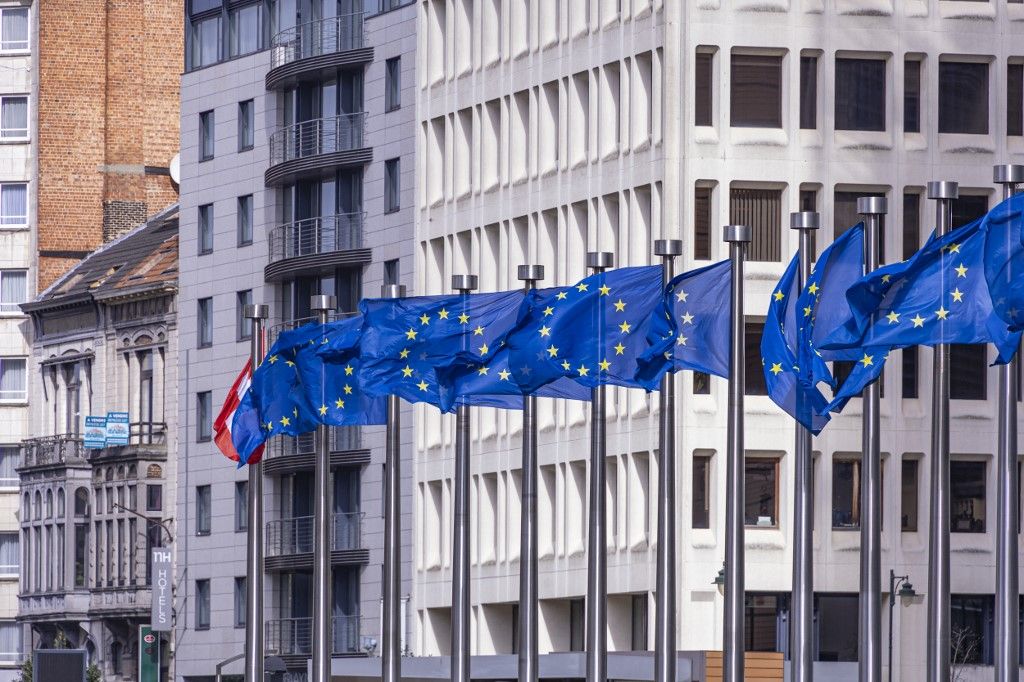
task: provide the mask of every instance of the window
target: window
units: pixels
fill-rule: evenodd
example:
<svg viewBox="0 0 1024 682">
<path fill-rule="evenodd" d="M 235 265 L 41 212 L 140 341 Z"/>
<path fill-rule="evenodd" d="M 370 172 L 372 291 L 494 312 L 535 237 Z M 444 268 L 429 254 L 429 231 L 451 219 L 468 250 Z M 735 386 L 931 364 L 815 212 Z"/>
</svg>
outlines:
<svg viewBox="0 0 1024 682">
<path fill-rule="evenodd" d="M 861 460 L 856 458 L 837 458 L 833 460 L 832 475 L 832 528 L 840 530 L 851 529 L 856 529 L 860 527 L 861 481 Z M 884 490 L 884 476 L 881 486 Z"/>
<path fill-rule="evenodd" d="M 400 159 L 396 158 L 385 161 L 385 212 L 393 212 L 399 210 L 400 206 Z"/>
<path fill-rule="evenodd" d="M 5 183 L 0 185 L 0 228 L 21 228 L 28 226 L 27 183 Z"/>
<path fill-rule="evenodd" d="M 215 64 L 220 58 L 221 34 L 221 20 L 219 15 L 214 17 L 192 21 L 191 65 L 193 69 Z"/>
<path fill-rule="evenodd" d="M 631 651 L 646 651 L 648 645 L 647 641 L 648 611 L 648 597 L 646 593 L 636 594 L 631 596 Z"/>
<path fill-rule="evenodd" d="M 710 471 L 711 457 L 704 455 L 693 455 L 692 488 L 693 492 L 692 499 L 692 527 L 696 529 L 710 529 Z"/>
<path fill-rule="evenodd" d="M 730 223 L 752 227 L 752 240 L 748 247 L 748 261 L 777 262 L 781 257 L 782 193 L 781 189 L 758 189 L 732 188 L 730 192 Z"/>
<path fill-rule="evenodd" d="M 75 525 L 75 587 L 84 587 L 86 583 L 89 541 L 88 536 L 88 524 L 80 523 Z"/>
<path fill-rule="evenodd" d="M 201 348 L 212 346 L 212 297 L 198 299 L 197 304 L 197 346 Z"/>
<path fill-rule="evenodd" d="M 779 459 L 774 458 L 748 457 L 745 461 L 745 524 L 749 526 L 777 528 L 778 522 L 778 488 L 777 484 Z"/>
<path fill-rule="evenodd" d="M 209 629 L 210 625 L 210 582 L 207 578 L 195 581 L 196 604 L 195 609 L 195 614 L 196 630 L 202 630 Z"/>
<path fill-rule="evenodd" d="M 902 460 L 901 473 L 901 532 L 918 532 L 918 482 L 919 460 L 906 458 Z"/>
<path fill-rule="evenodd" d="M 198 226 L 197 230 L 198 244 L 198 254 L 202 256 L 213 252 L 213 204 L 206 204 L 198 207 Z"/>
<path fill-rule="evenodd" d="M 835 103 L 835 130 L 874 131 L 884 131 L 886 119 L 886 61 L 879 59 L 860 59 L 836 58 Z"/>
<path fill-rule="evenodd" d="M 396 285 L 400 283 L 400 263 L 399 259 L 392 259 L 384 262 L 384 285 Z"/>
<path fill-rule="evenodd" d="M 988 73 L 989 67 L 987 63 L 960 62 L 942 61 L 939 65 L 939 133 L 980 134 L 988 134 L 988 100 L 989 92 Z"/>
<path fill-rule="evenodd" d="M 238 152 L 254 149 L 254 100 L 247 100 L 238 103 Z"/>
<path fill-rule="evenodd" d="M 584 651 L 585 641 L 584 598 L 569 599 L 569 650 L 575 652 Z"/>
<path fill-rule="evenodd" d="M 863 221 L 863 216 L 857 212 L 857 199 L 863 197 L 885 197 L 885 192 L 863 191 L 834 191 L 834 238 L 836 239 L 848 229 Z M 879 240 L 879 258 L 881 263 L 885 263 L 884 250 L 884 238 Z"/>
<path fill-rule="evenodd" d="M 200 161 L 205 161 L 214 158 L 215 147 L 214 111 L 211 110 L 200 113 L 199 137 L 200 139 Z"/>
<path fill-rule="evenodd" d="M 252 244 L 253 238 L 253 195 L 239 196 L 237 202 L 237 246 L 246 246 Z"/>
<path fill-rule="evenodd" d="M 730 125 L 736 127 L 782 128 L 782 102 L 781 91 L 782 57 L 757 55 L 733 54 L 731 61 Z"/>
<path fill-rule="evenodd" d="M 768 395 L 767 386 L 764 377 L 761 350 L 761 344 L 764 327 L 764 323 L 747 320 L 745 324 L 745 395 Z"/>
<path fill-rule="evenodd" d="M 906 58 L 904 62 L 904 90 L 903 94 L 904 108 L 904 118 L 903 129 L 905 133 L 920 133 L 921 108 L 920 104 L 921 96 L 921 70 L 922 62 L 918 59 Z"/>
<path fill-rule="evenodd" d="M 28 51 L 30 46 L 29 17 L 29 9 L 25 7 L 8 7 L 0 9 L 0 52 L 13 52 Z"/>
<path fill-rule="evenodd" d="M 25 358 L 0 358 L 0 401 L 14 401 L 21 402 L 27 400 L 27 371 Z"/>
<path fill-rule="evenodd" d="M 972 400 L 985 400 L 987 393 L 987 345 L 981 344 L 951 344 L 949 348 L 950 376 L 957 378 L 950 382 L 950 395 L 951 399 Z"/>
<path fill-rule="evenodd" d="M 695 62 L 695 126 L 713 126 L 713 66 L 714 54 L 709 52 L 697 52 Z"/>
<path fill-rule="evenodd" d="M 800 65 L 800 129 L 817 129 L 816 115 L 817 93 L 817 78 L 818 56 L 801 56 Z"/>
<path fill-rule="evenodd" d="M 248 481 L 236 481 L 235 486 L 234 514 L 235 520 L 235 532 L 242 532 L 247 530 L 248 498 Z"/>
<path fill-rule="evenodd" d="M 1024 136 L 1024 63 L 1008 64 L 1007 71 L 1007 136 Z"/>
<path fill-rule="evenodd" d="M 951 655 L 959 666 L 968 665 L 992 665 L 994 645 L 993 629 L 994 617 L 994 597 L 990 595 L 960 595 L 952 594 L 950 598 L 950 607 L 951 625 L 950 629 Z"/>
<path fill-rule="evenodd" d="M 395 57 L 386 60 L 385 65 L 385 111 L 389 112 L 400 108 L 401 104 L 401 57 Z"/>
<path fill-rule="evenodd" d="M 236 628 L 244 628 L 246 625 L 246 608 L 247 596 L 246 577 L 242 576 L 234 578 L 234 624 Z"/>
<path fill-rule="evenodd" d="M 253 320 L 245 316 L 245 307 L 252 304 L 252 290 L 245 290 L 237 293 L 236 314 L 236 324 L 237 338 L 239 341 L 251 339 L 253 332 Z"/>
<path fill-rule="evenodd" d="M 984 216 L 988 211 L 988 197 L 984 195 L 961 194 L 958 199 L 953 201 L 952 218 L 954 228 L 967 224 Z"/>
<path fill-rule="evenodd" d="M 208 391 L 196 393 L 197 401 L 197 427 L 196 442 L 202 442 L 211 440 L 212 426 L 212 393 Z"/>
<path fill-rule="evenodd" d="M 18 575 L 20 555 L 19 546 L 19 535 L 17 531 L 14 532 L 4 532 L 0 533 L 0 575 Z"/>
<path fill-rule="evenodd" d="M 920 248 L 920 207 L 921 195 L 914 192 L 904 192 L 903 197 L 902 256 L 905 261 L 914 255 Z"/>
<path fill-rule="evenodd" d="M 0 270 L 0 313 L 22 314 L 18 305 L 27 301 L 27 270 Z"/>
<path fill-rule="evenodd" d="M 0 100 L 0 138 L 11 139 L 29 139 L 28 96 L 2 96 Z"/>
<path fill-rule="evenodd" d="M 229 58 L 248 54 L 258 51 L 260 46 L 261 26 L 260 18 L 262 9 L 260 4 L 251 4 L 230 11 L 229 18 Z"/>
<path fill-rule="evenodd" d="M 692 374 L 693 378 L 693 391 L 694 395 L 710 395 L 710 385 L 711 375 L 703 372 L 694 371 Z"/>
<path fill-rule="evenodd" d="M 0 445 L 0 487 L 18 487 L 20 482 L 16 468 L 19 464 L 19 447 L 15 445 Z"/>
<path fill-rule="evenodd" d="M 712 187 L 697 185 L 694 191 L 694 258 L 700 260 L 710 260 L 711 256 Z"/>
<path fill-rule="evenodd" d="M 815 595 L 816 605 L 816 618 L 818 626 L 818 649 L 816 660 L 832 662 L 853 662 L 858 660 L 858 610 L 859 597 L 855 594 L 835 594 L 819 593 Z"/>
<path fill-rule="evenodd" d="M 951 501 L 950 511 L 951 517 L 951 531 L 963 533 L 984 533 L 986 513 L 986 462 L 970 461 L 954 461 L 950 461 Z"/>
<path fill-rule="evenodd" d="M 919 370 L 919 349 L 915 346 L 901 350 L 902 366 L 902 399 L 915 399 L 919 398 L 918 380 Z"/>
<path fill-rule="evenodd" d="M 770 652 L 783 651 L 785 644 L 788 627 L 786 619 L 790 607 L 788 594 L 746 592 L 745 597 L 744 629 L 745 651 L 760 652 Z"/>
<path fill-rule="evenodd" d="M 0 621 L 0 662 L 12 664 L 20 663 L 23 657 L 22 652 L 22 624 L 14 621 Z"/>
<path fill-rule="evenodd" d="M 163 488 L 162 484 L 146 484 L 146 511 L 162 511 L 162 496 Z"/>
<path fill-rule="evenodd" d="M 211 485 L 196 486 L 196 531 L 197 535 L 208 535 L 211 531 Z"/>
</svg>

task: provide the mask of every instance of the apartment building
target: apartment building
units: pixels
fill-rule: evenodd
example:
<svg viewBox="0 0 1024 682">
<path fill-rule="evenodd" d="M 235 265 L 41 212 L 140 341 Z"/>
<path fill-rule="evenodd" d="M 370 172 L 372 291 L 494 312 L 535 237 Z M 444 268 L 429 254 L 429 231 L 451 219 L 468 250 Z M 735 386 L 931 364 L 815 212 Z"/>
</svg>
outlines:
<svg viewBox="0 0 1024 682">
<path fill-rule="evenodd" d="M 451 273 L 478 273 L 482 291 L 516 287 L 516 265 L 537 262 L 547 267 L 545 285 L 568 285 L 584 275 L 586 251 L 613 251 L 616 266 L 651 264 L 654 238 L 681 238 L 686 248 L 677 268 L 691 269 L 727 257 L 720 226 L 739 222 L 753 227 L 746 277 L 746 643 L 749 651 L 787 651 L 792 552 L 793 424 L 766 396 L 759 348 L 769 295 L 798 244 L 788 225 L 790 211 L 820 211 L 819 251 L 857 221 L 856 197 L 873 194 L 888 197 L 882 260 L 890 262 L 915 252 L 930 233 L 935 207 L 923 196 L 928 180 L 959 181 L 956 225 L 982 214 L 999 199 L 991 181 L 993 163 L 1024 162 L 1024 5 L 1018 2 L 934 0 L 628 0 L 422 0 L 418 5 L 416 224 L 415 291 L 426 294 L 448 292 Z M 993 633 L 996 383 L 990 348 L 964 346 L 952 348 L 952 603 L 954 628 L 971 644 L 957 654 L 970 679 L 991 679 Z M 924 678 L 931 350 L 913 349 L 892 353 L 882 380 L 883 572 L 910 576 L 918 595 L 896 602 L 893 632 L 895 679 Z M 678 375 L 678 647 L 684 650 L 721 649 L 722 599 L 715 582 L 724 557 L 724 498 L 727 390 L 725 381 L 698 374 Z M 609 649 L 615 651 L 653 649 L 657 470 L 657 399 L 617 387 L 608 396 L 608 477 Z M 589 417 L 586 405 L 540 400 L 540 652 L 579 651 L 583 646 Z M 815 660 L 828 679 L 856 679 L 861 403 L 855 399 L 814 443 Z M 521 421 L 519 414 L 483 408 L 473 410 L 472 467 L 473 654 L 514 653 L 518 589 Z M 430 656 L 450 654 L 451 531 L 454 420 L 420 405 L 415 412 L 414 652 Z"/>
<path fill-rule="evenodd" d="M 179 567 L 177 672 L 187 681 L 210 679 L 217 663 L 243 653 L 247 475 L 219 454 L 211 440 L 211 420 L 250 352 L 251 324 L 240 315 L 248 302 L 270 304 L 270 342 L 280 330 L 311 320 L 310 297 L 318 293 L 336 296 L 338 316 L 354 310 L 361 297 L 378 295 L 382 284 L 412 284 L 416 7 L 405 0 L 189 0 L 185 5 L 186 59 L 181 91 L 181 286 L 179 319 L 182 332 L 178 398 L 181 411 L 177 557 Z M 381 610 L 383 427 L 332 429 L 330 437 L 334 523 L 331 549 L 334 667 L 340 671 L 350 657 L 364 657 L 378 651 Z M 260 466 L 266 478 L 265 577 L 266 654 L 285 661 L 288 679 L 302 679 L 311 654 L 313 437 L 273 439 Z M 405 470 L 402 544 L 411 556 L 411 470 Z M 403 442 L 411 442 L 411 416 L 407 416 Z M 225 667 L 225 673 L 241 672 L 240 660 Z M 406 593 L 411 593 L 411 570 L 403 575 Z"/>
</svg>

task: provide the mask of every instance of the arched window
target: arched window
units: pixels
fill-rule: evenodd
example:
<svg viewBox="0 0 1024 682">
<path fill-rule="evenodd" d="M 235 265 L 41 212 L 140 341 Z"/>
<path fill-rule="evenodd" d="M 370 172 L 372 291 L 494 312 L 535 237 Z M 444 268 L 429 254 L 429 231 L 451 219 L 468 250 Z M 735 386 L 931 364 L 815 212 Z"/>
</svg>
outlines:
<svg viewBox="0 0 1024 682">
<path fill-rule="evenodd" d="M 75 490 L 74 511 L 74 516 L 89 517 L 89 490 L 85 487 L 80 487 Z"/>
<path fill-rule="evenodd" d="M 57 495 L 57 517 L 62 519 L 65 516 L 66 510 L 65 493 L 63 488 L 59 488 Z"/>
<path fill-rule="evenodd" d="M 41 492 L 37 490 L 34 497 L 33 518 L 34 520 L 38 520 L 42 518 L 42 496 Z"/>
<path fill-rule="evenodd" d="M 51 489 L 47 489 L 46 493 L 45 504 L 45 518 L 49 519 L 54 517 L 53 516 L 54 509 L 53 504 L 54 500 L 53 497 L 53 493 Z"/>
<path fill-rule="evenodd" d="M 110 655 L 111 659 L 112 671 L 114 675 L 120 675 L 122 671 L 122 664 L 123 648 L 121 643 L 115 640 L 111 645 Z"/>
</svg>

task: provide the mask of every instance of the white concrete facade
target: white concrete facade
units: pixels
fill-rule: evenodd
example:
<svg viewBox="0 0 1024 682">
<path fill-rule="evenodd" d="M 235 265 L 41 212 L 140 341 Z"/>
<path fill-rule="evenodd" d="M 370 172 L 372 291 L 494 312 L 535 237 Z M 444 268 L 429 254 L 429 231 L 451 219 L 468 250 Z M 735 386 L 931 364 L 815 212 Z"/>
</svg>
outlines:
<svg viewBox="0 0 1024 682">
<path fill-rule="evenodd" d="M 1024 58 L 1024 4 L 938 0 L 695 0 L 423 1 L 419 5 L 417 228 L 417 294 L 445 293 L 452 273 L 478 273 L 482 291 L 518 287 L 514 267 L 523 262 L 543 263 L 549 285 L 566 285 L 583 276 L 586 250 L 613 250 L 617 266 L 651 264 L 654 238 L 682 238 L 687 246 L 678 268 L 688 269 L 727 257 L 719 226 L 730 223 L 730 194 L 739 189 L 777 190 L 775 254 L 747 266 L 745 314 L 751 322 L 763 320 L 770 292 L 797 246 L 787 215 L 812 203 L 823 218 L 818 250 L 846 225 L 837 223 L 836 192 L 882 192 L 890 199 L 883 246 L 890 262 L 904 252 L 904 195 L 918 195 L 920 245 L 930 229 L 934 206 L 922 197 L 928 180 L 958 180 L 962 194 L 999 200 L 991 181 L 993 163 L 1024 162 L 1024 136 L 1007 134 L 1008 76 Z M 707 393 L 695 393 L 692 374 L 679 374 L 678 555 L 680 650 L 721 648 L 722 600 L 712 582 L 724 558 L 726 382 L 713 378 Z M 653 635 L 657 458 L 657 397 L 615 388 L 608 399 L 609 649 L 638 647 L 633 619 L 646 620 Z M 520 416 L 478 408 L 474 410 L 472 475 L 473 654 L 510 653 L 514 646 L 513 606 L 518 597 Z M 541 653 L 572 649 L 573 600 L 585 594 L 588 422 L 586 406 L 542 400 L 540 447 Z M 883 571 L 909 575 L 920 594 L 926 585 L 930 371 L 931 351 L 919 351 L 916 398 L 903 398 L 903 358 L 895 352 L 882 381 Z M 415 652 L 425 656 L 449 653 L 453 444 L 454 419 L 419 406 L 416 411 Z M 766 395 L 749 395 L 745 422 L 748 460 L 774 464 L 774 504 L 765 523 L 747 528 L 747 592 L 789 594 L 792 553 L 793 427 Z M 988 368 L 982 399 L 952 401 L 952 459 L 983 463 L 984 490 L 972 500 L 971 519 L 952 538 L 953 593 L 992 596 L 994 575 L 996 372 Z M 860 402 L 855 399 L 815 442 L 815 592 L 857 595 L 860 536 L 834 507 L 835 463 L 860 457 Z M 779 57 L 779 124 L 772 127 L 730 126 L 731 60 L 736 54 Z M 846 57 L 884 62 L 884 130 L 836 130 L 835 63 Z M 987 105 L 987 133 L 939 133 L 939 99 L 957 98 L 940 87 L 940 62 L 987 63 L 988 87 L 976 106 Z M 894 658 L 898 680 L 923 677 L 926 594 L 897 607 Z M 906 60 L 921 61 L 919 132 L 904 132 Z M 708 456 L 708 528 L 693 528 L 694 459 Z M 801 128 L 801 57 L 817 57 L 813 95 L 815 122 Z M 695 190 L 708 190 L 709 252 L 696 252 Z M 697 54 L 711 54 L 710 102 L 697 102 Z M 902 486 L 904 461 L 917 461 L 916 484 Z M 991 666 L 969 666 L 968 679 L 991 679 Z M 835 664 L 835 679 L 850 673 L 850 662 Z M 917 523 L 900 522 L 915 511 Z"/>
</svg>

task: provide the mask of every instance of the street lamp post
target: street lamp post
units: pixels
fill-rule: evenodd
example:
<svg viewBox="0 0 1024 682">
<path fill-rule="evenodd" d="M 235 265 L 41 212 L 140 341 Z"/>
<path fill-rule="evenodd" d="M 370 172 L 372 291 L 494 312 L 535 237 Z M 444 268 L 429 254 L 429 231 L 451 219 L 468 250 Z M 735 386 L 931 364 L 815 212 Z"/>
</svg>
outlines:
<svg viewBox="0 0 1024 682">
<path fill-rule="evenodd" d="M 896 597 L 907 598 L 914 597 L 916 593 L 912 585 L 909 581 L 909 575 L 896 576 L 894 570 L 890 569 L 889 588 L 889 626 L 888 649 L 888 676 L 889 682 L 893 682 L 893 615 L 896 602 Z"/>
</svg>

